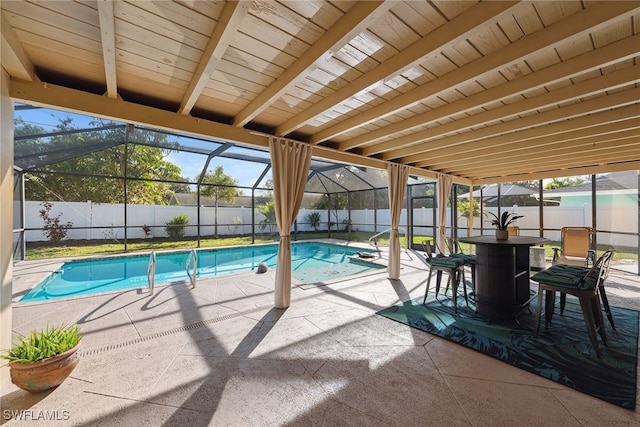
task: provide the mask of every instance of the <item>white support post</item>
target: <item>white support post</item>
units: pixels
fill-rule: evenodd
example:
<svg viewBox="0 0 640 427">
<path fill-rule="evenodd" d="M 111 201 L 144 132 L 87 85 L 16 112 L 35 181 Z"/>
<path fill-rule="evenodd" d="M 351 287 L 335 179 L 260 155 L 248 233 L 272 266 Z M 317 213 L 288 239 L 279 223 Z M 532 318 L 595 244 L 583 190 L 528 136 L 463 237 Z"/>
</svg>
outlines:
<svg viewBox="0 0 640 427">
<path fill-rule="evenodd" d="M 10 77 L 4 70 L 0 68 L 0 202 L 0 317 L 0 349 L 9 349 L 11 345 L 12 315 L 12 270 L 13 264 L 12 245 L 13 221 L 13 187 L 14 131 L 13 126 L 14 104 L 9 96 L 10 82 Z M 0 386 L 4 387 L 9 378 L 9 370 L 6 364 L 0 364 Z"/>
</svg>

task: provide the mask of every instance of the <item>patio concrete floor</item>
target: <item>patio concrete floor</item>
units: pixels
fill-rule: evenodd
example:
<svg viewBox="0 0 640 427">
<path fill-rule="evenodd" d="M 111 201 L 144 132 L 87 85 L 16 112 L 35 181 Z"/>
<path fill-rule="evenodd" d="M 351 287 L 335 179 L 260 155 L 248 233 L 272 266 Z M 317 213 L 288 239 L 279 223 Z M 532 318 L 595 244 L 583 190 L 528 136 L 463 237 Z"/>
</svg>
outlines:
<svg viewBox="0 0 640 427">
<path fill-rule="evenodd" d="M 564 426 L 640 425 L 638 413 L 599 400 L 445 340 L 376 315 L 377 310 L 424 294 L 427 270 L 421 253 L 403 250 L 401 280 L 389 280 L 384 272 L 321 286 L 293 286 L 291 306 L 287 309 L 273 309 L 274 270 L 261 275 L 249 273 L 198 281 L 196 288 L 180 283 L 157 288 L 153 296 L 142 290 L 31 305 L 13 304 L 13 333 L 24 333 L 47 324 L 78 323 L 84 334 L 79 365 L 62 385 L 50 392 L 33 396 L 9 383 L 2 385 L 1 422 L 10 425 L 31 425 L 46 413 L 58 419 L 41 425 L 204 426 Z M 640 310 L 640 283 L 637 276 L 612 271 L 607 289 L 611 304 Z M 51 266 L 24 261 L 14 268 L 14 291 L 19 294 Z M 13 410 L 23 418 L 8 421 Z"/>
</svg>

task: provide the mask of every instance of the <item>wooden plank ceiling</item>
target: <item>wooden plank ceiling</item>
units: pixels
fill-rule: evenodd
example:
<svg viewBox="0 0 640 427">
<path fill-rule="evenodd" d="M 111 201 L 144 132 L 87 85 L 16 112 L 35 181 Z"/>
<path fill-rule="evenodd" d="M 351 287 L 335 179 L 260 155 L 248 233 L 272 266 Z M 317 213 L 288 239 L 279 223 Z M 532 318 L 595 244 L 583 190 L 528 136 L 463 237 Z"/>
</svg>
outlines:
<svg viewBox="0 0 640 427">
<path fill-rule="evenodd" d="M 313 144 L 315 155 L 339 161 L 384 167 L 386 161 L 407 164 L 416 175 L 434 176 L 436 172 L 454 175 L 457 182 L 486 183 L 634 169 L 640 169 L 640 1 L 419 1 L 191 1 L 20 1 L 2 0 L 2 65 L 11 78 L 11 95 L 17 100 L 57 107 L 249 144 L 266 145 L 265 135 L 282 136 Z"/>
</svg>

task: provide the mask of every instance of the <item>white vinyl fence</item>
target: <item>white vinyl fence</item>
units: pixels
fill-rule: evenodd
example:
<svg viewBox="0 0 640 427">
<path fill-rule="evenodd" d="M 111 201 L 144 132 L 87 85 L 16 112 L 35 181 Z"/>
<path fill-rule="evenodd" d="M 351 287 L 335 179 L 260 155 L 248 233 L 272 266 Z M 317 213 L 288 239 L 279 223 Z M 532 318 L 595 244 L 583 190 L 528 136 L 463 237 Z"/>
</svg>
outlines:
<svg viewBox="0 0 640 427">
<path fill-rule="evenodd" d="M 71 221 L 74 226 L 68 231 L 67 239 L 123 239 L 125 213 L 123 204 L 101 204 L 88 202 L 62 202 L 52 203 L 51 218 L 60 214 L 61 225 Z M 144 225 L 151 227 L 150 237 L 166 237 L 165 224 L 177 215 L 184 214 L 190 218 L 185 230 L 185 236 L 197 236 L 198 211 L 196 206 L 127 205 L 128 238 L 138 239 L 145 238 Z M 564 226 L 590 226 L 590 206 L 578 207 L 544 206 L 545 238 L 560 241 L 559 229 Z M 621 232 L 637 233 L 637 208 L 630 206 L 606 206 L 598 208 L 598 229 Z M 218 223 L 217 234 L 223 236 L 251 234 L 252 212 L 251 207 L 217 207 Z M 390 214 L 388 209 L 368 210 L 351 210 L 352 231 L 380 232 L 390 228 Z M 344 230 L 349 215 L 347 210 L 338 211 L 337 222 L 333 211 L 301 209 L 297 217 L 299 232 L 315 231 L 308 223 L 308 215 L 313 212 L 320 212 L 321 222 L 318 231 L 327 231 L 329 221 L 333 223 L 331 230 Z M 26 231 L 26 242 L 46 240 L 41 230 L 45 223 L 38 213 L 42 208 L 42 201 L 25 201 L 25 229 L 37 229 Z M 533 229 L 530 231 L 521 231 L 522 235 L 537 235 L 539 207 L 515 207 L 503 209 L 525 216 L 516 223 L 522 229 Z M 211 236 L 215 234 L 215 207 L 206 206 L 200 209 L 201 236 Z M 632 235 L 626 236 L 618 234 L 599 233 L 598 243 L 622 246 L 637 247 L 637 237 Z M 429 208 L 418 208 L 413 211 L 414 224 L 419 225 L 433 224 L 433 211 Z M 467 227 L 466 220 L 462 218 L 457 222 L 462 236 Z M 258 225 L 265 217 L 256 212 L 256 232 L 262 232 Z M 405 208 L 401 217 L 401 227 L 407 227 L 407 213 Z M 479 235 L 480 219 L 475 217 L 474 232 Z M 484 224 L 485 230 L 494 228 L 486 220 Z M 449 217 L 447 227 L 451 228 L 451 221 Z M 275 226 L 264 231 L 275 231 Z"/>
<path fill-rule="evenodd" d="M 120 239 L 124 237 L 125 209 L 123 204 L 105 204 L 88 202 L 61 202 L 53 203 L 49 216 L 54 217 L 60 216 L 60 224 L 73 223 L 67 234 L 67 239 Z M 128 205 L 126 213 L 128 226 L 128 238 L 136 239 L 145 238 L 144 226 L 151 226 L 150 237 L 168 237 L 164 227 L 173 217 L 183 214 L 188 216 L 189 220 L 185 230 L 185 236 L 197 236 L 198 211 L 196 206 L 136 205 Z M 252 211 L 250 207 L 218 207 L 217 211 L 218 235 L 224 236 L 235 235 L 246 235 L 252 233 Z M 318 231 L 326 231 L 331 221 L 333 230 L 343 230 L 348 220 L 348 210 L 340 210 L 336 221 L 334 211 L 301 209 L 297 216 L 298 231 L 302 232 L 315 230 L 308 222 L 308 216 L 315 211 L 320 214 L 321 221 Z M 375 214 L 373 210 L 352 211 L 351 218 L 353 229 L 374 232 L 389 228 L 390 214 L 388 209 L 380 209 Z M 40 230 L 44 225 L 44 221 L 38 213 L 43 209 L 42 202 L 36 201 L 25 201 L 25 229 L 39 229 L 26 231 L 26 241 L 42 241 L 46 239 Z M 201 236 L 214 236 L 215 228 L 216 208 L 208 206 L 200 208 Z M 262 231 L 258 224 L 266 218 L 256 211 L 256 232 Z M 374 215 L 377 215 L 378 228 L 374 231 Z M 402 222 L 406 227 L 406 212 L 403 212 Z M 275 231 L 275 223 L 272 230 L 267 226 L 264 232 Z"/>
</svg>

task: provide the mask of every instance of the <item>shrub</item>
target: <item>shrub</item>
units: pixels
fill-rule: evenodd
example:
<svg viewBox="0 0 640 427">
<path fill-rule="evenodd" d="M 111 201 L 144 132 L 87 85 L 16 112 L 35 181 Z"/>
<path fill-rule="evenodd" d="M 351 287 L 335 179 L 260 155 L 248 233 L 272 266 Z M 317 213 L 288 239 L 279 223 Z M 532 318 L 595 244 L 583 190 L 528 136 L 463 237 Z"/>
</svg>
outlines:
<svg viewBox="0 0 640 427">
<path fill-rule="evenodd" d="M 320 225 L 321 219 L 320 213 L 318 212 L 312 212 L 307 215 L 306 221 L 310 224 L 309 225 L 317 232 Z"/>
<path fill-rule="evenodd" d="M 177 239 L 184 237 L 186 224 L 188 224 L 189 220 L 188 216 L 184 214 L 180 214 L 172 218 L 169 222 L 165 223 L 166 226 L 165 229 L 170 238 Z"/>
<path fill-rule="evenodd" d="M 68 229 L 72 228 L 73 224 L 72 222 L 68 222 L 65 224 L 61 224 L 60 218 L 63 213 L 59 213 L 57 216 L 53 217 L 49 214 L 52 208 L 52 204 L 48 202 L 42 202 L 43 209 L 39 210 L 39 215 L 44 221 L 43 233 L 48 240 L 53 243 L 58 243 L 63 240 L 66 236 Z"/>
<path fill-rule="evenodd" d="M 267 228 L 269 228 L 269 232 L 273 233 L 277 225 L 276 221 L 275 203 L 272 199 L 264 204 L 256 206 L 258 211 L 262 216 L 266 217 L 259 222 L 258 227 L 263 231 Z"/>
<path fill-rule="evenodd" d="M 238 216 L 237 216 L 233 218 L 233 225 L 228 225 L 229 230 L 231 234 L 236 234 L 239 228 L 242 224 L 242 219 Z"/>
</svg>

